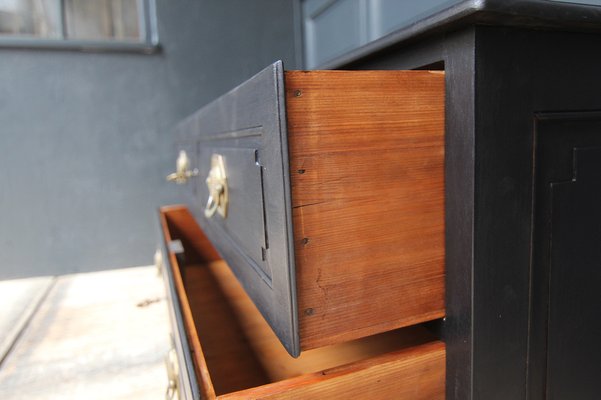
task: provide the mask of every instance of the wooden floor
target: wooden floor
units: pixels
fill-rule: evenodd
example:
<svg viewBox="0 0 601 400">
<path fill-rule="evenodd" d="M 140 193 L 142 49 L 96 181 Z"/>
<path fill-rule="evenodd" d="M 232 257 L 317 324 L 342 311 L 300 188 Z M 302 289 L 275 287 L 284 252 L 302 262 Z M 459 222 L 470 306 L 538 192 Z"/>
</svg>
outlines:
<svg viewBox="0 0 601 400">
<path fill-rule="evenodd" d="M 140 267 L 110 271 L 71 275 L 54 278 L 39 278 L 0 282 L 0 400 L 25 399 L 126 399 L 130 400 L 163 398 L 167 383 L 163 358 L 169 346 L 169 324 L 163 284 L 154 267 Z"/>
</svg>

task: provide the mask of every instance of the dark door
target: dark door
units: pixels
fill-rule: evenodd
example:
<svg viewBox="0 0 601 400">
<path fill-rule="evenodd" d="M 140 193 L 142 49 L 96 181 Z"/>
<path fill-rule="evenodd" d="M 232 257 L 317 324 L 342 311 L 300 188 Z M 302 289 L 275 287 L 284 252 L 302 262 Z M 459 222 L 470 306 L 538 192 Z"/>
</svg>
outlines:
<svg viewBox="0 0 601 400">
<path fill-rule="evenodd" d="M 532 397 L 554 400 L 584 400 L 601 398 L 601 177 L 601 113 L 589 112 L 585 113 L 564 113 L 539 116 L 536 126 L 535 214 L 534 219 L 531 308 L 532 321 L 529 336 L 530 349 L 529 368 L 530 384 L 540 387 L 541 393 Z"/>
</svg>

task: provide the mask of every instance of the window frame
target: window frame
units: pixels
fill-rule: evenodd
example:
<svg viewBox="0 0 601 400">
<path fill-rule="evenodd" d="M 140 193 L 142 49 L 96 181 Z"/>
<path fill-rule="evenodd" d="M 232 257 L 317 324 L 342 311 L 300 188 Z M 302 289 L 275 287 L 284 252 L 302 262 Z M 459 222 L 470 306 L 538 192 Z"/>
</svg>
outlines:
<svg viewBox="0 0 601 400">
<path fill-rule="evenodd" d="M 141 33 L 140 37 L 138 41 L 131 41 L 103 39 L 97 40 L 69 39 L 66 35 L 65 16 L 64 12 L 65 6 L 65 0 L 58 0 L 58 4 L 61 10 L 61 16 L 59 22 L 59 29 L 61 36 L 56 38 L 47 38 L 22 35 L 0 35 L 0 48 L 58 50 L 64 50 L 88 52 L 126 52 L 150 54 L 156 53 L 160 51 L 160 46 L 157 27 L 156 8 L 155 0 L 137 0 L 138 6 L 139 29 Z"/>
</svg>

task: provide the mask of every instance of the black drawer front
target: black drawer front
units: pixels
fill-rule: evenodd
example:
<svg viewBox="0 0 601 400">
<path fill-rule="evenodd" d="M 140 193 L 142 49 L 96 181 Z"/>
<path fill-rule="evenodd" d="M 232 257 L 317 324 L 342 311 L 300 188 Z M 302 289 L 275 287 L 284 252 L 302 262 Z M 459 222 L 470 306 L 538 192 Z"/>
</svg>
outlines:
<svg viewBox="0 0 601 400">
<path fill-rule="evenodd" d="M 207 220 L 219 234 L 230 241 L 230 245 L 247 256 L 248 265 L 270 285 L 272 284 L 272 273 L 265 257 L 268 245 L 265 227 L 266 215 L 263 200 L 263 168 L 258 161 L 259 149 L 253 148 L 237 148 L 201 146 L 199 159 L 204 161 L 199 164 L 199 176 L 204 177 L 208 176 L 210 164 L 207 160 L 211 160 L 213 154 L 221 155 L 227 168 L 228 201 L 226 218 L 222 218 L 217 214 Z M 202 184 L 198 190 L 200 199 L 209 199 L 208 185 Z"/>
<path fill-rule="evenodd" d="M 296 357 L 300 353 L 294 276 L 294 259 L 287 142 L 283 67 L 281 62 L 277 62 L 236 88 L 183 121 L 176 129 L 177 142 L 183 145 L 195 142 L 198 151 L 189 158 L 197 160 L 193 165 L 199 173 L 187 183 L 194 197 L 187 203 L 202 228 L 221 255 L 231 267 L 236 276 L 289 352 Z M 210 191 L 205 181 L 210 173 L 213 155 L 221 156 L 227 178 L 228 204 L 226 217 L 216 213 L 208 218 L 205 214 L 205 206 L 209 200 Z"/>
</svg>

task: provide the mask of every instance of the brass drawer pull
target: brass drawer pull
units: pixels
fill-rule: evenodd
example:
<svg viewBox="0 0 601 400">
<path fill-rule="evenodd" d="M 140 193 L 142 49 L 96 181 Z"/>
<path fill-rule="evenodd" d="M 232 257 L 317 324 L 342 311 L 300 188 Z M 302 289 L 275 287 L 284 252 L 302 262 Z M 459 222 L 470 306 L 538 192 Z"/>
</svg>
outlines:
<svg viewBox="0 0 601 400">
<path fill-rule="evenodd" d="M 176 164 L 176 172 L 168 175 L 166 178 L 169 182 L 170 181 L 174 182 L 178 184 L 183 184 L 187 182 L 190 178 L 198 175 L 198 170 L 196 169 L 190 170 L 190 161 L 185 151 L 181 150 L 177 159 Z"/>
<path fill-rule="evenodd" d="M 165 395 L 165 399 L 168 400 L 179 399 L 178 383 L 179 379 L 179 369 L 177 357 L 175 349 L 171 348 L 165 357 L 165 362 L 167 371 L 168 379 L 168 384 Z"/>
<path fill-rule="evenodd" d="M 154 264 L 156 268 L 158 276 L 162 275 L 163 263 L 163 257 L 162 253 L 160 249 L 157 249 L 154 254 Z"/>
<path fill-rule="evenodd" d="M 206 181 L 209 191 L 209 198 L 208 198 L 204 213 L 207 218 L 211 218 L 217 211 L 224 219 L 227 215 L 227 208 L 229 200 L 226 171 L 225 172 L 224 157 L 218 154 L 213 154 L 211 158 L 211 168 Z"/>
</svg>

